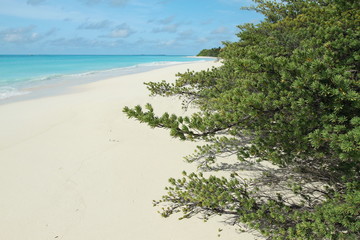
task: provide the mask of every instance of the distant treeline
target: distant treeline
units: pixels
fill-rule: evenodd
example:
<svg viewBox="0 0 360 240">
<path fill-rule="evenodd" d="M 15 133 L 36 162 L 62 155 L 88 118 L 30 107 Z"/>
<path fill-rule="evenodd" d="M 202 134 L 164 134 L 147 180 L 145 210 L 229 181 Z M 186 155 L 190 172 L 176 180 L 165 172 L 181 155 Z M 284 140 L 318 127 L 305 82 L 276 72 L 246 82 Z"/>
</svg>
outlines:
<svg viewBox="0 0 360 240">
<path fill-rule="evenodd" d="M 196 56 L 203 56 L 218 57 L 219 53 L 220 53 L 221 49 L 220 47 L 216 48 L 206 49 L 201 50 L 199 54 Z"/>
</svg>

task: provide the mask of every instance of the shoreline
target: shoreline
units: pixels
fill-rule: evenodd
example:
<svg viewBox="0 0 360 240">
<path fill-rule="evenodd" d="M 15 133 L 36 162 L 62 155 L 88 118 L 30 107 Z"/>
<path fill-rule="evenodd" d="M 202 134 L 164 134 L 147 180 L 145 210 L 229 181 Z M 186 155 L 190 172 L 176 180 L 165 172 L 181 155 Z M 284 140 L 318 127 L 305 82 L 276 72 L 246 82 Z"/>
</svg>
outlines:
<svg viewBox="0 0 360 240">
<path fill-rule="evenodd" d="M 46 77 L 45 80 L 34 81 L 31 86 L 24 86 L 19 89 L 19 94 L 16 94 L 9 97 L 0 98 L 0 105 L 16 102 L 34 99 L 35 98 L 40 98 L 53 95 L 63 94 L 75 87 L 78 86 L 117 77 L 148 72 L 154 70 L 179 65 L 199 62 L 207 62 L 210 60 L 203 60 L 205 61 L 183 62 L 158 62 L 139 64 L 131 66 L 112 69 L 100 70 L 96 70 L 88 72 L 84 72 L 77 74 L 70 74 L 50 76 Z M 189 58 L 197 58 L 195 57 L 189 56 Z M 6 88 L 8 87 L 4 86 L 0 88 Z"/>
<path fill-rule="evenodd" d="M 172 139 L 167 131 L 160 129 L 155 130 L 126 117 L 122 112 L 123 107 L 152 103 L 156 111 L 182 113 L 181 104 L 178 99 L 157 97 L 150 98 L 143 82 L 167 80 L 174 81 L 178 72 L 206 70 L 222 64 L 210 61 L 186 63 L 134 74 L 126 75 L 74 86 L 62 93 L 24 100 L 0 105 L 0 132 L 0 175 L 2 179 L 0 186 L 4 197 L 0 201 L 0 212 L 1 239 L 35 239 L 39 240 L 58 239 L 77 240 L 81 239 L 94 240 L 102 239 L 113 240 L 123 239 L 136 240 L 178 240 L 189 239 L 218 240 L 218 228 L 223 229 L 221 239 L 254 239 L 251 234 L 239 234 L 234 227 L 222 224 L 220 218 L 211 219 L 206 223 L 196 218 L 179 221 L 175 216 L 164 220 L 152 205 L 152 200 L 160 199 L 163 194 L 168 178 L 180 176 L 182 171 L 196 171 L 196 166 L 183 162 L 182 157 L 193 152 L 196 144 Z"/>
<path fill-rule="evenodd" d="M 47 89 L 58 86 L 69 86 L 83 84 L 105 79 L 124 75 L 144 72 L 159 68 L 196 61 L 208 61 L 211 59 L 205 58 L 197 58 L 189 56 L 166 55 L 38 55 L 34 56 L 18 55 L 5 57 L 1 61 L 0 71 L 4 71 L 4 74 L 0 78 L 0 104 L 4 102 L 10 102 L 17 98 L 21 99 L 25 95 L 35 95 L 32 93 L 47 87 Z"/>
</svg>

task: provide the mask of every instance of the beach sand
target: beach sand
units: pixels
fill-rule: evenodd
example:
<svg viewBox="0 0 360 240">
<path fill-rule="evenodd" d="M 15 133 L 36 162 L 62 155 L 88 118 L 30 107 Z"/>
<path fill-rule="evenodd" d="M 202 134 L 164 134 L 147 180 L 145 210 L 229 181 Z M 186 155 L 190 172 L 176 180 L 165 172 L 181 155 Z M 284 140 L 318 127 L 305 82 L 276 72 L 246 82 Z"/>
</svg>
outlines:
<svg viewBox="0 0 360 240">
<path fill-rule="evenodd" d="M 181 113 L 180 102 L 175 99 L 148 96 L 148 92 L 142 83 L 149 81 L 174 80 L 177 72 L 206 69 L 220 64 L 212 61 L 190 63 L 167 67 L 142 73 L 128 75 L 72 87 L 71 91 L 64 92 L 60 94 L 0 105 L 0 239 L 9 240 L 44 240 L 55 239 L 78 240 L 176 240 L 255 239 L 249 234 L 238 234 L 233 227 L 222 224 L 219 218 L 215 218 L 206 223 L 197 218 L 179 221 L 175 216 L 163 219 L 152 205 L 152 200 L 157 200 L 165 193 L 164 188 L 169 177 L 181 177 L 182 170 L 195 171 L 196 166 L 184 162 L 182 157 L 193 152 L 195 144 L 172 139 L 167 131 L 159 129 L 153 129 L 132 119 L 128 119 L 122 112 L 123 106 L 143 105 L 148 102 L 153 103 L 155 111 L 176 111 Z M 219 227 L 223 229 L 220 239 L 217 235 Z"/>
</svg>

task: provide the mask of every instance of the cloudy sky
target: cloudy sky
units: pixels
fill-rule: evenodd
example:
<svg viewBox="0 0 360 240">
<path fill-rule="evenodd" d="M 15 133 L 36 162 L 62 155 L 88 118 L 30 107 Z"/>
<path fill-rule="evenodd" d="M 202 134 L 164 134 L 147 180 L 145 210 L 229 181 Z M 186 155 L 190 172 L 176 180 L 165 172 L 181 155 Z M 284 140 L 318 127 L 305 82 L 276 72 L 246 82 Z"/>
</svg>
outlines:
<svg viewBox="0 0 360 240">
<path fill-rule="evenodd" d="M 201 49 L 221 46 L 221 41 L 236 41 L 237 25 L 248 22 L 259 22 L 263 17 L 255 12 L 239 10 L 243 6 L 248 6 L 253 3 L 249 0 L 0 0 L 0 54 L 179 54 L 190 55 L 197 54 Z"/>
</svg>

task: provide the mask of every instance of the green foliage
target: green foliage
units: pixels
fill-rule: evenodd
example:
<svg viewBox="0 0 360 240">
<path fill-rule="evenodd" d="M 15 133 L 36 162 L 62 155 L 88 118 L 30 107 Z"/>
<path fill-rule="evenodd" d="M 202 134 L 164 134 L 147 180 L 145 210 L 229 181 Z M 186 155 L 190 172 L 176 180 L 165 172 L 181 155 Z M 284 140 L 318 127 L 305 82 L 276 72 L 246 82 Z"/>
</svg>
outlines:
<svg viewBox="0 0 360 240">
<path fill-rule="evenodd" d="M 197 56 L 202 56 L 217 57 L 219 56 L 221 49 L 219 46 L 218 48 L 204 49 L 199 52 Z"/>
<path fill-rule="evenodd" d="M 171 178 L 169 181 L 171 186 L 166 188 L 168 194 L 163 196 L 162 200 L 154 201 L 155 206 L 170 202 L 173 204 L 167 207 L 162 208 L 162 217 L 168 217 L 175 213 L 182 213 L 181 219 L 188 218 L 201 214 L 206 221 L 213 214 L 229 216 L 228 221 L 231 224 L 242 222 L 253 228 L 259 229 L 264 236 L 268 236 L 277 239 L 349 239 L 358 239 L 360 231 L 360 223 L 359 219 L 360 209 L 360 198 L 359 183 L 348 184 L 345 194 L 335 193 L 333 198 L 328 198 L 321 203 L 314 207 L 313 212 L 308 205 L 308 211 L 299 211 L 300 205 L 287 203 L 286 200 L 279 195 L 265 195 L 259 189 L 250 191 L 248 189 L 257 185 L 254 181 L 244 179 L 233 173 L 229 179 L 212 176 L 206 178 L 201 174 L 190 173 L 183 172 L 184 177 L 178 180 Z"/>
<path fill-rule="evenodd" d="M 179 180 L 171 179 L 168 194 L 154 204 L 164 206 L 162 215 L 166 217 L 176 213 L 181 214 L 184 219 L 200 214 L 206 219 L 213 215 L 226 216 L 230 224 L 238 224 L 247 229 L 256 229 L 270 239 L 360 239 L 360 81 L 358 76 L 360 67 L 360 10 L 358 1 L 324 0 L 290 0 L 278 1 L 256 0 L 257 6 L 250 8 L 265 15 L 265 20 L 259 24 L 247 24 L 240 26 L 239 41 L 234 43 L 226 43 L 221 52 L 223 66 L 206 71 L 181 73 L 176 83 L 146 83 L 152 95 L 177 96 L 182 98 L 184 109 L 191 105 L 196 106 L 200 111 L 188 117 L 166 114 L 155 116 L 152 106 L 129 108 L 124 108 L 124 112 L 130 117 L 146 123 L 150 126 L 169 129 L 172 136 L 184 140 L 208 142 L 196 149 L 195 153 L 185 158 L 190 162 L 195 162 L 204 170 L 216 170 L 219 165 L 224 170 L 229 169 L 235 172 L 228 178 L 208 177 L 193 173 Z M 273 169 L 261 168 L 263 174 L 251 180 L 242 179 L 240 167 L 255 169 L 254 162 L 270 162 L 278 167 Z M 236 164 L 226 165 L 219 163 L 219 157 L 234 155 L 240 161 Z"/>
</svg>

